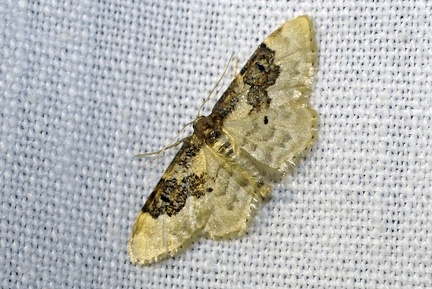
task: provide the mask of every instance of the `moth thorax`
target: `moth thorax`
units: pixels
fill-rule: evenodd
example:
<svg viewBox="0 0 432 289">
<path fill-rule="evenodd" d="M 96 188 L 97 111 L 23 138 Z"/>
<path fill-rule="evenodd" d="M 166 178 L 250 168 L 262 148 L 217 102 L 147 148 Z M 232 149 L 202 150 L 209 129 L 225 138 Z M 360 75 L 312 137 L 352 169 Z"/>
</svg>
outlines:
<svg viewBox="0 0 432 289">
<path fill-rule="evenodd" d="M 207 116 L 208 117 L 200 117 L 196 119 L 193 125 L 194 129 L 195 132 L 200 139 L 204 140 L 204 142 L 208 144 L 212 144 L 216 142 L 219 138 L 221 134 L 221 130 L 219 128 L 215 123 L 211 117 Z"/>
</svg>

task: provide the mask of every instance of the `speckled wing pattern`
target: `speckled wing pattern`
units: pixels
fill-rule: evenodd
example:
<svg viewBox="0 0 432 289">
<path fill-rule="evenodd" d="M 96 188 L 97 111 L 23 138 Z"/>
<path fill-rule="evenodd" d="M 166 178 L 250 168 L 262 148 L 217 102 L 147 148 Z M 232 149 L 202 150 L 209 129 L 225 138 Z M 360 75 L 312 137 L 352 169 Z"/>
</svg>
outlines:
<svg viewBox="0 0 432 289">
<path fill-rule="evenodd" d="M 201 235 L 214 239 L 223 239 L 244 234 L 252 217 L 255 207 L 271 192 L 271 184 L 280 181 L 310 149 L 316 139 L 317 115 L 309 103 L 309 96 L 316 64 L 316 46 L 311 20 L 306 16 L 301 16 L 284 24 L 264 40 L 245 65 L 216 104 L 209 116 L 197 118 L 194 123 L 194 133 L 184 141 L 183 145 L 165 172 L 141 210 L 135 222 L 128 247 L 131 261 L 138 264 L 149 264 L 175 254 Z"/>
</svg>

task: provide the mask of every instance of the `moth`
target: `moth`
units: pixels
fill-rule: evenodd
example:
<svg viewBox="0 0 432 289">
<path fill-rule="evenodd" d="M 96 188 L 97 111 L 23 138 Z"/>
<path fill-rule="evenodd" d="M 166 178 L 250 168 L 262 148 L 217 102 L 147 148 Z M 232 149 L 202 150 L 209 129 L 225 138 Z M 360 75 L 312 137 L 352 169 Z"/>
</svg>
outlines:
<svg viewBox="0 0 432 289">
<path fill-rule="evenodd" d="M 182 146 L 164 173 L 137 216 L 128 245 L 128 251 L 132 262 L 138 264 L 149 264 L 175 254 L 186 247 L 198 237 L 203 235 L 216 240 L 239 236 L 245 233 L 252 219 L 256 206 L 270 194 L 273 184 L 281 181 L 308 152 L 316 140 L 318 119 L 316 111 L 309 104 L 309 96 L 317 60 L 317 49 L 312 24 L 309 16 L 301 16 L 285 23 L 265 39 L 259 46 L 214 106 L 210 115 L 198 117 L 193 123 L 194 133 L 184 140 Z"/>
</svg>

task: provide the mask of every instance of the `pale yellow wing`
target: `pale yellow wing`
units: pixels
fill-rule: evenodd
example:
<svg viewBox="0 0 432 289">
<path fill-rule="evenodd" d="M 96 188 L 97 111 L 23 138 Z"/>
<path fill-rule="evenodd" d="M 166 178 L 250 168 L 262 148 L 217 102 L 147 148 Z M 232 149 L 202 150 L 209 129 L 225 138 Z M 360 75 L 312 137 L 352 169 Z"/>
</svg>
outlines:
<svg viewBox="0 0 432 289">
<path fill-rule="evenodd" d="M 229 157 L 229 153 L 225 153 L 219 149 L 222 147 L 229 152 L 230 144 L 226 142 L 227 138 L 221 137 L 218 142 L 204 148 L 208 157 L 208 170 L 209 174 L 208 183 L 212 191 L 205 196 L 209 204 L 211 204 L 211 213 L 203 230 L 206 235 L 213 239 L 223 239 L 244 234 L 248 227 L 254 214 L 256 205 L 263 198 L 269 194 L 271 190 L 271 186 L 260 177 L 257 170 L 253 166 L 238 162 L 234 159 Z"/>
<path fill-rule="evenodd" d="M 292 170 L 298 162 L 312 146 L 316 138 L 316 133 L 317 119 L 316 112 L 304 103 L 300 102 L 273 108 L 264 109 L 251 115 L 248 120 L 234 120 L 225 122 L 224 129 L 237 145 L 240 154 L 245 158 L 250 157 L 258 161 L 256 166 L 261 168 L 262 174 L 267 176 L 266 180 L 279 182 L 283 175 Z"/>
<path fill-rule="evenodd" d="M 296 101 L 300 98 L 308 98 L 312 84 L 314 72 L 316 67 L 317 51 L 314 32 L 311 20 L 308 16 L 301 16 L 285 23 L 265 39 L 256 50 L 216 104 L 212 111 L 211 117 L 222 122 L 231 120 L 246 119 L 253 113 L 269 106 L 276 107 Z"/>
<path fill-rule="evenodd" d="M 217 150 L 226 143 L 223 138 L 211 145 L 202 143 L 194 133 L 185 143 L 164 174 L 140 212 L 135 222 L 129 244 L 129 254 L 133 263 L 142 264 L 148 264 L 175 254 L 180 250 L 187 247 L 202 231 L 209 237 L 214 239 L 225 238 L 242 234 L 246 231 L 257 201 L 270 192 L 271 187 L 256 176 L 258 172 L 253 167 L 245 168 Z"/>
<path fill-rule="evenodd" d="M 318 118 L 316 113 L 310 105 L 309 100 L 309 94 L 313 80 L 313 76 L 316 65 L 316 46 L 313 30 L 310 19 L 306 16 L 302 16 L 286 23 L 265 39 L 246 64 L 227 92 L 214 108 L 212 114 L 223 119 L 221 127 L 237 148 L 237 155 L 241 158 L 253 158 L 257 167 L 269 180 L 276 181 L 280 180 L 282 176 L 291 170 L 298 161 L 311 147 L 316 139 Z M 218 106 L 226 107 L 230 103 L 233 111 L 223 114 L 224 110 Z"/>
<path fill-rule="evenodd" d="M 210 208 L 205 197 L 207 190 L 207 160 L 200 141 L 194 135 L 185 141 L 182 147 L 165 172 L 136 219 L 128 246 L 130 258 L 133 263 L 148 264 L 168 256 L 173 255 L 192 241 L 194 236 L 204 227 L 210 214 Z"/>
</svg>

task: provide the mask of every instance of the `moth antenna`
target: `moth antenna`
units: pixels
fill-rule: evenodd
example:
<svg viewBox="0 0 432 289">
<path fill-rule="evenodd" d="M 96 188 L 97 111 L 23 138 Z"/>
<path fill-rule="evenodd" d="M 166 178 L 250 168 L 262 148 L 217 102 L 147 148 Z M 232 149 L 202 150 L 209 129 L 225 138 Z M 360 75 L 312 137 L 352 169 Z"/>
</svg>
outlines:
<svg viewBox="0 0 432 289">
<path fill-rule="evenodd" d="M 141 153 L 133 155 L 136 157 L 146 157 L 156 155 L 158 155 L 169 149 L 178 145 L 182 143 L 185 139 L 189 137 L 190 136 L 187 136 L 168 145 L 156 151 L 145 153 Z M 172 140 L 172 141 L 176 139 L 185 128 L 189 125 L 193 123 L 194 122 L 189 122 L 180 130 Z"/>
<path fill-rule="evenodd" d="M 221 75 L 216 83 L 201 105 L 199 108 L 197 113 L 196 118 L 200 117 L 201 113 L 201 111 L 206 103 L 207 103 L 211 96 L 215 90 L 219 85 L 227 71 L 230 64 L 233 60 L 234 53 L 232 53 Z M 235 70 L 236 72 L 236 69 Z"/>
<path fill-rule="evenodd" d="M 167 150 L 178 145 L 184 141 L 187 137 L 185 137 L 181 139 L 169 145 L 168 145 L 157 151 L 146 153 L 135 154 L 134 157 L 151 157 L 151 159 L 143 164 L 146 166 L 150 164 L 161 154 Z M 181 131 L 183 131 L 186 126 L 192 123 L 193 122 L 186 124 L 173 139 L 174 139 L 179 135 Z"/>
<path fill-rule="evenodd" d="M 226 73 L 230 63 L 234 60 L 234 71 L 233 78 L 235 77 L 237 69 L 237 58 L 233 57 L 234 53 L 232 53 L 221 75 L 216 83 L 198 110 L 198 112 L 194 120 L 185 124 L 171 140 L 171 144 L 167 145 L 160 149 L 152 152 L 135 154 L 134 156 L 137 157 L 147 157 L 161 154 L 162 153 L 169 149 L 178 145 L 184 141 L 187 137 L 185 137 L 181 139 L 174 142 L 178 137 L 185 129 L 188 126 L 194 123 L 198 117 L 199 117 L 204 106 L 208 101 L 215 90 L 219 85 L 223 77 Z"/>
<path fill-rule="evenodd" d="M 149 160 L 145 162 L 143 166 L 146 167 L 148 166 L 158 158 L 158 156 L 148 156 L 150 159 Z"/>
<path fill-rule="evenodd" d="M 239 58 L 235 57 L 233 59 L 233 71 L 232 80 L 234 80 L 237 75 L 238 63 L 238 59 Z"/>
</svg>

